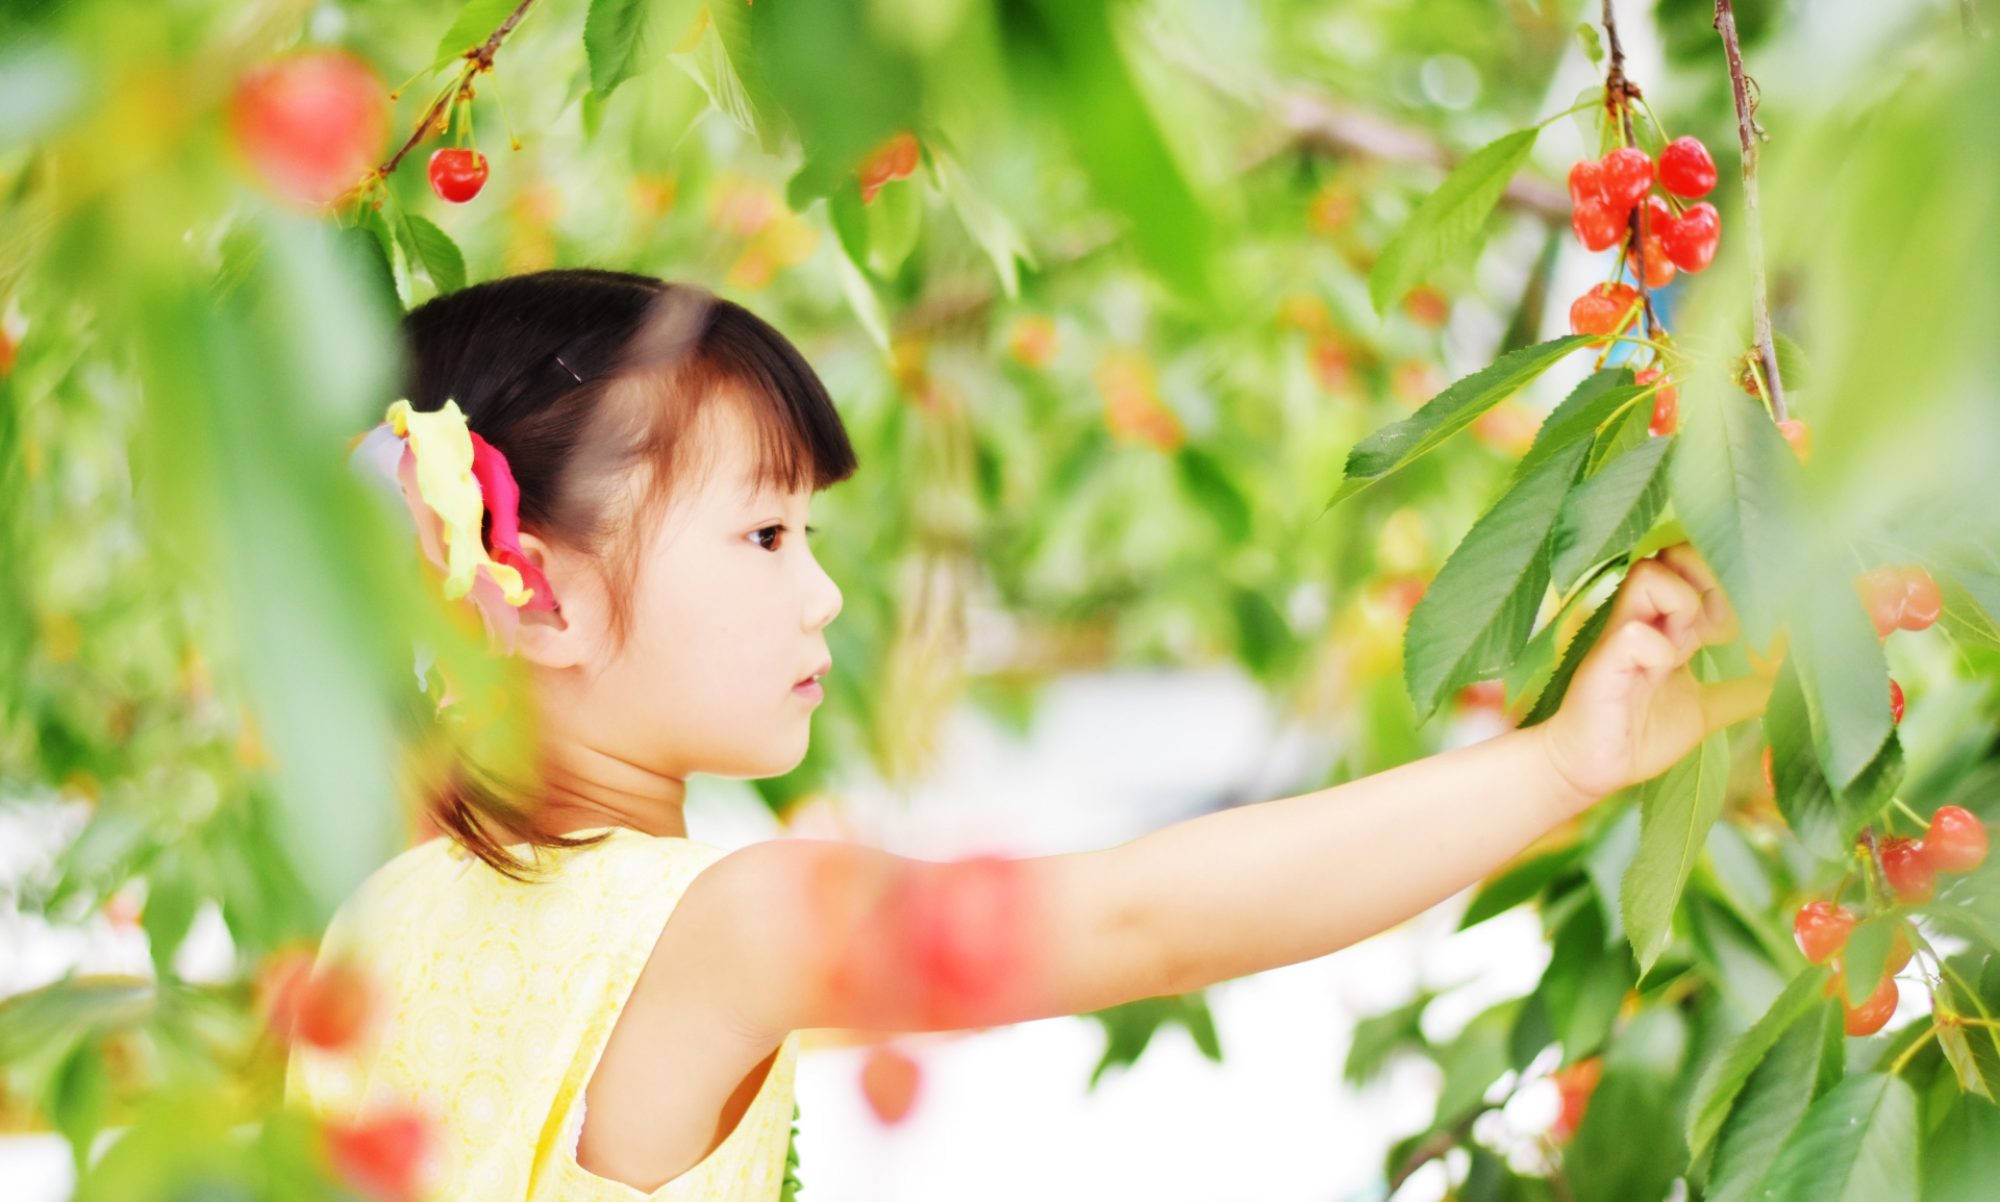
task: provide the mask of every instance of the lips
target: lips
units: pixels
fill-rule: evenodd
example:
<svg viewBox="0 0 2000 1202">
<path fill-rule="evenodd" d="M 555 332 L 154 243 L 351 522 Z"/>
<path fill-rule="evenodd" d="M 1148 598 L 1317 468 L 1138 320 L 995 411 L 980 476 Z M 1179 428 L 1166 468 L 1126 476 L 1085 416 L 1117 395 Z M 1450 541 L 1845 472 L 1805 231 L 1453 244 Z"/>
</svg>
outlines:
<svg viewBox="0 0 2000 1202">
<path fill-rule="evenodd" d="M 793 687 L 799 687 L 811 683 L 815 676 L 822 676 L 831 670 L 831 661 L 827 660 L 805 677 L 797 681 Z"/>
</svg>

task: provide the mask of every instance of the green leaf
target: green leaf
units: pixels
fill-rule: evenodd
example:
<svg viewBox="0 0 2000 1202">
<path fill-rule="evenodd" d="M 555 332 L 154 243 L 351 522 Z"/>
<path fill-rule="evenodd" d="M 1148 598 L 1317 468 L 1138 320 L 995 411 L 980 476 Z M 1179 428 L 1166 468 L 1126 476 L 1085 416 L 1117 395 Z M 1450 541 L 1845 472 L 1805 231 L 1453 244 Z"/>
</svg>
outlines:
<svg viewBox="0 0 2000 1202">
<path fill-rule="evenodd" d="M 1822 969 L 1811 968 L 1794 977 L 1767 1012 L 1734 1041 L 1726 1052 L 1709 1062 L 1698 1079 L 1689 1105 L 1687 1134 L 1691 1157 L 1699 1159 L 1716 1137 L 1733 1104 L 1749 1078 L 1787 1029 L 1814 1005 L 1827 1005 L 1823 990 L 1829 975 Z"/>
<path fill-rule="evenodd" d="M 1991 1202 L 1994 1180 L 2000 1180 L 2000 1106 L 1972 1096 L 1957 1097 L 1925 1137 L 1922 1152 L 1922 1202 Z"/>
<path fill-rule="evenodd" d="M 1724 395 L 1720 376 L 1708 371 L 1684 386 L 1678 446 L 1670 467 L 1670 492 L 1676 511 L 1698 551 L 1718 576 L 1752 646 L 1769 647 L 1797 576 L 1803 522 L 1795 498 L 1800 467 L 1794 454 L 1763 409 L 1740 394 Z"/>
<path fill-rule="evenodd" d="M 871 201 L 862 206 L 868 229 L 867 267 L 877 278 L 888 280 L 895 277 L 915 246 L 921 231 L 924 208 L 922 185 L 918 178 L 889 182 L 880 189 Z"/>
<path fill-rule="evenodd" d="M 439 40 L 430 70 L 435 70 L 460 58 L 468 51 L 483 44 L 495 31 L 499 29 L 520 5 L 520 0 L 468 0 L 460 10 L 453 23 Z"/>
<path fill-rule="evenodd" d="M 450 293 L 465 286 L 467 273 L 462 253 L 448 234 L 434 223 L 420 214 L 404 212 L 398 228 L 408 259 L 415 264 L 420 264 L 431 279 L 439 294 Z"/>
<path fill-rule="evenodd" d="M 1611 1032 L 1626 995 L 1636 980 L 1629 959 L 1621 949 L 1611 955 L 1606 953 L 1607 932 L 1600 908 L 1583 904 L 1553 931 L 1551 960 L 1537 992 L 1542 998 L 1567 1063 L 1574 1063 L 1597 1052 Z"/>
<path fill-rule="evenodd" d="M 1874 992 L 1882 976 L 1896 931 L 1904 921 L 1897 915 L 1879 915 L 1857 925 L 1841 952 L 1848 1003 L 1858 1007 Z"/>
<path fill-rule="evenodd" d="M 1831 1006 L 1817 1006 L 1794 1018 L 1750 1074 L 1717 1135 L 1705 1196 L 1709 1202 L 1751 1202 L 1760 1195 L 1774 1157 L 1803 1117 L 1814 1096 L 1821 1069 L 1822 1048 L 1830 1027 Z"/>
<path fill-rule="evenodd" d="M 1673 435 L 1653 438 L 1610 461 L 1599 473 L 1584 480 L 1565 499 L 1551 537 L 1551 583 L 1559 590 L 1566 590 L 1591 567 L 1625 550 L 1652 526 L 1665 502 L 1667 490 L 1666 468 L 1674 443 Z"/>
<path fill-rule="evenodd" d="M 2000 651 L 2000 571 L 1967 562 L 1952 562 L 1940 565 L 1934 576 L 1939 586 L 1944 607 L 1939 622 L 1954 640 Z"/>
<path fill-rule="evenodd" d="M 1896 725 L 1890 710 L 1888 669 L 1883 647 L 1855 589 L 1840 570 L 1818 571 L 1819 588 L 1808 590 L 1797 609 L 1801 617 L 1791 628 L 1787 659 L 1795 662 L 1811 722 L 1816 759 L 1835 792 L 1849 790 L 1880 754 Z"/>
<path fill-rule="evenodd" d="M 710 21 L 690 46 L 676 48 L 668 55 L 703 89 L 716 109 L 756 139 L 760 150 L 766 154 L 777 154 L 783 147 L 786 121 L 784 112 L 770 92 L 761 62 L 752 50 L 750 7 L 726 3 L 709 5 Z"/>
<path fill-rule="evenodd" d="M 1250 537 L 1252 520 L 1250 503 L 1229 469 L 1214 456 L 1192 443 L 1185 443 L 1179 448 L 1175 461 L 1182 487 L 1215 521 L 1226 539 L 1239 544 Z"/>
<path fill-rule="evenodd" d="M 1227 279 L 1215 270 L 1216 228 L 1214 217 L 1181 168 L 1130 68 L 1115 23 L 1117 6 L 1064 0 L 1024 0 L 1007 6 L 999 23 L 1006 67 L 1016 95 L 1038 107 L 1023 116 L 1041 119 L 1065 138 L 1099 202 L 1128 220 L 1130 240 L 1142 260 L 1181 297 L 1208 308 L 1227 292 Z M 842 62 L 838 74 L 837 99 L 852 91 L 853 64 Z M 844 13 L 829 20 L 850 22 Z"/>
<path fill-rule="evenodd" d="M 1640 1010 L 1622 1027 L 1605 1052 L 1603 1075 L 1563 1163 L 1575 1202 L 1630 1202 L 1663 1199 L 1673 1178 L 1684 1172 L 1688 1157 L 1671 1119 L 1675 1111 L 1674 1079 L 1687 1045 L 1686 1020 L 1676 1007 L 1655 1007 Z"/>
<path fill-rule="evenodd" d="M 1633 383 L 1630 368 L 1614 367 L 1597 371 L 1586 377 L 1544 419 L 1531 446 L 1513 470 L 1516 478 L 1524 476 L 1550 455 L 1565 448 L 1578 439 L 1593 437 L 1617 410 L 1635 397 L 1642 388 Z"/>
<path fill-rule="evenodd" d="M 1573 845 L 1533 857 L 1502 871 L 1481 885 L 1468 904 L 1456 929 L 1465 930 L 1518 905 L 1539 894 L 1548 883 L 1575 863 L 1581 853 L 1582 844 Z"/>
<path fill-rule="evenodd" d="M 1035 266 L 1037 261 L 1015 221 L 1009 214 L 991 201 L 979 190 L 941 135 L 936 135 L 926 148 L 938 183 L 966 230 L 987 254 L 999 277 L 1005 294 L 1010 298 L 1019 297 L 1019 260 Z"/>
<path fill-rule="evenodd" d="M 607 100 L 620 83 L 638 73 L 653 61 L 650 30 L 662 27 L 677 33 L 689 24 L 698 5 L 690 0 L 591 0 L 584 25 L 584 42 L 593 96 Z"/>
<path fill-rule="evenodd" d="M 1410 1048 L 1421 1049 L 1427 1046 L 1420 1025 L 1421 1014 L 1436 995 L 1427 991 L 1421 991 L 1412 1001 L 1391 1011 L 1364 1019 L 1356 1024 L 1343 1068 L 1343 1080 L 1354 1088 L 1364 1086 L 1377 1077 L 1397 1053 Z"/>
<path fill-rule="evenodd" d="M 1461 685 L 1499 674 L 1511 665 L 1527 641 L 1548 584 L 1546 544 L 1561 503 L 1581 466 L 1587 447 L 1579 443 L 1551 458 L 1497 501 L 1475 524 L 1445 562 L 1411 613 L 1404 644 L 1405 680 L 1420 721 L 1429 719 L 1446 695 Z"/>
<path fill-rule="evenodd" d="M 1481 414 L 1527 385 L 1573 349 L 1589 341 L 1586 335 L 1570 335 L 1510 352 L 1492 364 L 1452 384 L 1409 417 L 1371 433 L 1351 450 L 1345 466 L 1345 479 L 1327 503 L 1327 509 L 1430 451 L 1454 434 L 1472 424 Z"/>
<path fill-rule="evenodd" d="M 1687 879 L 1723 804 L 1729 764 L 1727 733 L 1717 731 L 1665 772 L 1644 783 L 1640 790 L 1640 846 L 1624 877 L 1621 892 L 1621 915 L 1643 977 L 1667 945 L 1674 913 Z"/>
<path fill-rule="evenodd" d="M 1583 660 L 1608 626 L 1615 597 L 1607 597 L 1592 613 L 1571 637 L 1564 649 L 1561 661 L 1534 704 L 1521 720 L 1521 726 L 1537 725 L 1557 713 L 1568 686 Z"/>
<path fill-rule="evenodd" d="M 1371 270 L 1369 282 L 1370 299 L 1378 316 L 1442 264 L 1452 260 L 1473 243 L 1508 184 L 1534 148 L 1539 126 L 1507 134 L 1469 155 L 1447 177 L 1436 191 L 1421 203 L 1401 230 L 1390 240 Z"/>
<path fill-rule="evenodd" d="M 1795 836 L 1814 854 L 1829 861 L 1843 860 L 1853 834 L 1866 819 L 1865 813 L 1858 820 L 1846 811 L 1825 778 L 1813 748 L 1811 724 L 1806 698 L 1789 653 L 1779 667 L 1763 718 L 1765 735 L 1772 752 L 1772 772 L 1778 808 Z"/>
<path fill-rule="evenodd" d="M 70 1144 L 73 1161 L 81 1175 L 88 1162 L 87 1155 L 100 1131 L 104 1128 L 110 1105 L 111 1085 L 106 1071 L 101 1038 L 94 1035 L 80 1041 L 73 1047 L 54 1078 L 43 1104 L 51 1123 Z"/>
<path fill-rule="evenodd" d="M 1604 58 L 1604 51 L 1597 27 L 1587 22 L 1580 22 L 1576 27 L 1577 38 L 1593 65 L 1602 65 Z"/>
<path fill-rule="evenodd" d="M 1919 1179 L 1916 1154 L 1918 1131 L 1916 1097 L 1901 1077 L 1885 1073 L 1869 1073 L 1846 1078 L 1813 1104 L 1771 1165 L 1763 1198 L 1773 1202 L 1892 1202 L 1918 1197 Z"/>
<path fill-rule="evenodd" d="M 1958 1079 L 1960 1087 L 1967 1093 L 1992 1101 L 1996 1098 L 1993 1083 L 1988 1080 L 1988 1071 L 1992 1066 L 1991 1058 L 1982 1056 L 1969 1039 L 1967 1028 L 1959 1022 L 1940 1022 L 1937 1026 L 1937 1036 L 1940 1047 Z M 1990 1038 L 1990 1029 L 1983 1029 L 1982 1033 Z"/>
</svg>

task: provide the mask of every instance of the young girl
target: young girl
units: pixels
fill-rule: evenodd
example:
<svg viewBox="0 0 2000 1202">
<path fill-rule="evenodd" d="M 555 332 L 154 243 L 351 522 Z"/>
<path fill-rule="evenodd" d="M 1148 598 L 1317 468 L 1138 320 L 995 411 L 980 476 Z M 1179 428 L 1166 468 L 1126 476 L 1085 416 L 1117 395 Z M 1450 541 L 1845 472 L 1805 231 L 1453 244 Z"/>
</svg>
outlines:
<svg viewBox="0 0 2000 1202">
<path fill-rule="evenodd" d="M 810 496 L 854 473 L 857 463 L 833 403 L 797 350 L 757 316 L 701 290 L 619 272 L 565 269 L 499 279 L 432 300 L 407 315 L 407 395 L 357 454 L 399 485 L 449 596 L 469 597 L 533 681 L 537 735 L 535 781 L 503 787 L 470 763 L 454 774 L 430 816 L 448 837 L 418 843 L 379 868 L 333 917 L 318 957 L 361 967 L 377 1002 L 362 1038 L 334 1051 L 298 1044 L 288 1065 L 287 1099 L 350 1123 L 401 1105 L 427 1115 L 433 1136 L 421 1196 L 456 1199 L 778 1199 L 785 1184 L 795 1056 L 801 1030 L 941 1031 L 1085 1012 L 1320 957 L 1405 920 L 1486 876 L 1536 838 L 1620 788 L 1659 774 L 1711 732 L 1762 712 L 1769 678 L 1697 683 L 1685 666 L 1697 647 L 1736 638 L 1735 618 L 1707 566 L 1683 543 L 1634 564 L 1554 718 L 1335 788 L 1203 815 L 1109 848 L 1028 859 L 915 860 L 847 842 L 786 837 L 727 852 L 687 836 L 682 801 L 690 773 L 756 778 L 788 772 L 804 755 L 841 597 L 807 541 Z"/>
</svg>

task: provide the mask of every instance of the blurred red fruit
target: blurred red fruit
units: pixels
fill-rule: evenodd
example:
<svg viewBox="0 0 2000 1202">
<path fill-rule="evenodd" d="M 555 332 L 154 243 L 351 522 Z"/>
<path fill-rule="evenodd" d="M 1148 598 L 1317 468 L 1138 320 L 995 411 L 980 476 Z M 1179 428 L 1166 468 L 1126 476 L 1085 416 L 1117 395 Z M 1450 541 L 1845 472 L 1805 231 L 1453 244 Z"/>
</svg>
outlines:
<svg viewBox="0 0 2000 1202">
<path fill-rule="evenodd" d="M 1980 867 L 1986 857 L 1988 848 L 1988 835 L 1981 821 L 1967 809 L 1954 805 L 1939 807 L 1930 821 L 1923 843 L 1927 860 L 1934 871 L 1948 873 L 1964 873 Z"/>
<path fill-rule="evenodd" d="M 1891 836 L 1880 841 L 1878 850 L 1884 874 L 1890 886 L 1900 901 L 1910 904 L 1920 904 L 1931 899 L 1935 891 L 1935 870 L 1922 841 L 1900 836 Z"/>
<path fill-rule="evenodd" d="M 228 105 L 228 123 L 233 144 L 257 175 L 277 194 L 301 204 L 320 208 L 360 183 L 377 164 L 390 130 L 391 104 L 372 67 L 361 57 L 343 50 L 311 49 L 291 53 L 253 68 L 238 80 Z"/>
<path fill-rule="evenodd" d="M 1807 903 L 1796 914 L 1794 928 L 1796 942 L 1810 963 L 1823 964 L 1841 951 L 1856 924 L 1854 916 L 1846 910 L 1828 901 L 1820 900 Z"/>
<path fill-rule="evenodd" d="M 424 1116 L 414 1111 L 398 1108 L 379 1113 L 354 1123 L 327 1121 L 323 1127 L 327 1150 L 334 1168 L 344 1180 L 383 1202 L 406 1202 L 416 1197 L 419 1171 L 429 1138 L 429 1125 Z"/>
</svg>

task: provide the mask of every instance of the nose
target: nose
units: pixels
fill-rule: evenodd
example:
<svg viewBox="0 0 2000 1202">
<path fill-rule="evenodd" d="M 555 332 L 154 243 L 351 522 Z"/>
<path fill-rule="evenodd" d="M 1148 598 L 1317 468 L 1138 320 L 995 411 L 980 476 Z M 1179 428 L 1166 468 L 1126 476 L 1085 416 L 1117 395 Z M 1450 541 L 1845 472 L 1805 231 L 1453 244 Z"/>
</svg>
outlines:
<svg viewBox="0 0 2000 1202">
<path fill-rule="evenodd" d="M 815 631 L 823 628 L 835 618 L 841 609 L 844 599 L 840 588 L 815 560 L 814 567 L 816 586 L 813 603 L 807 610 L 809 629 Z"/>
</svg>

